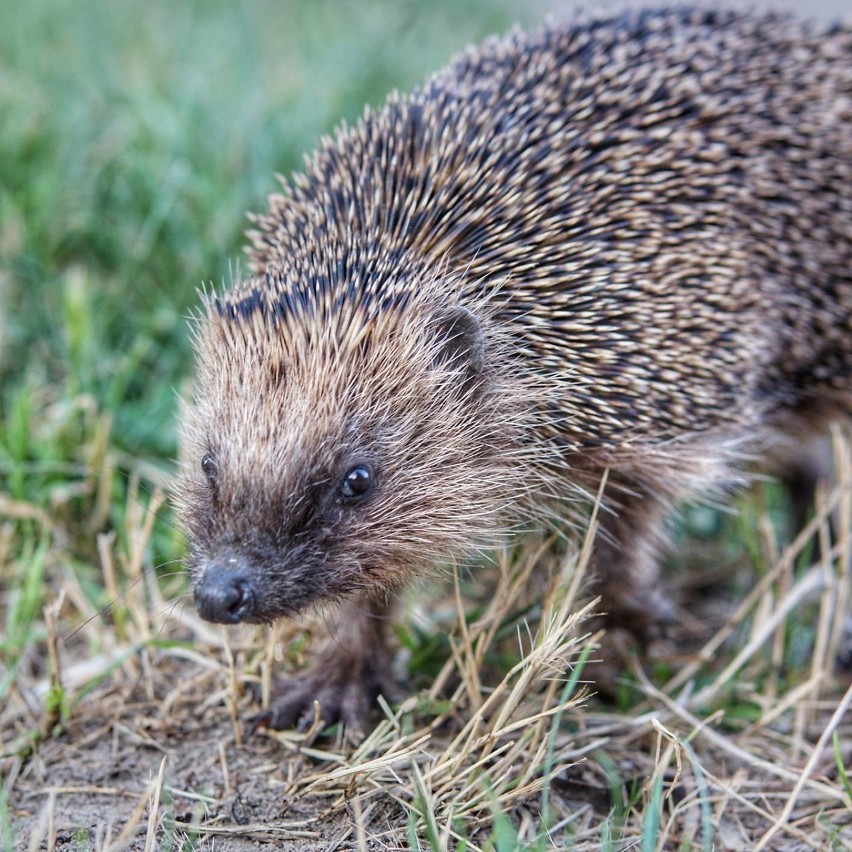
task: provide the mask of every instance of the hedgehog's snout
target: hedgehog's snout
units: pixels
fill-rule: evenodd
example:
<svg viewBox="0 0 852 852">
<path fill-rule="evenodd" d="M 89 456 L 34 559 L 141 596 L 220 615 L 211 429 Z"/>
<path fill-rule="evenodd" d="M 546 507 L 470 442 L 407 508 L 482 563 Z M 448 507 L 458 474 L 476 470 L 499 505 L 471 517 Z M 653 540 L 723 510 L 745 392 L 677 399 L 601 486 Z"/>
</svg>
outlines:
<svg viewBox="0 0 852 852">
<path fill-rule="evenodd" d="M 208 563 L 195 586 L 194 595 L 195 604 L 199 614 L 205 620 L 217 623 L 232 624 L 251 619 L 255 612 L 257 603 L 257 597 L 248 566 L 242 558 L 232 556 L 213 559 Z"/>
</svg>

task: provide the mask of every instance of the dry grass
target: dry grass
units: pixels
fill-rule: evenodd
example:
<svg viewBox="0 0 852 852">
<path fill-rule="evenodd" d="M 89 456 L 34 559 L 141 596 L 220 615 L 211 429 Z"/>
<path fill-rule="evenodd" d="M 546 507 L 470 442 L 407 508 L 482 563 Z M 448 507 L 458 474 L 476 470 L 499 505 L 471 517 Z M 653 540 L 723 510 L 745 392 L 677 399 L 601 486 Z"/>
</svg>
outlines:
<svg viewBox="0 0 852 852">
<path fill-rule="evenodd" d="M 111 534 L 98 538 L 103 582 L 116 604 L 94 613 L 70 571 L 63 573 L 55 603 L 45 611 L 34 656 L 50 661 L 43 677 L 32 677 L 38 666 L 20 665 L 0 719 L 9 835 L 16 849 L 248 849 L 262 839 L 292 849 L 843 849 L 852 843 L 852 792 L 842 766 L 852 763 L 852 686 L 835 674 L 834 660 L 845 649 L 852 545 L 852 466 L 849 444 L 836 435 L 839 483 L 823 495 L 816 516 L 789 546 L 779 550 L 766 516 L 755 516 L 766 567 L 753 588 L 710 629 L 685 631 L 644 658 L 615 656 L 612 638 L 589 633 L 589 606 L 582 597 L 587 546 L 553 560 L 551 542 L 529 541 L 524 551 L 501 554 L 497 571 L 476 571 L 476 579 L 429 586 L 450 592 L 429 608 L 433 636 L 453 620 L 446 660 L 433 683 L 394 708 L 382 704 L 383 719 L 357 748 L 319 732 L 258 734 L 246 741 L 240 720 L 252 712 L 246 684 L 267 682 L 271 667 L 298 664 L 323 620 L 319 617 L 269 630 L 218 631 L 199 621 L 185 601 L 168 602 L 145 558 L 164 498 L 159 490 L 144 498 L 135 481 L 129 486 L 126 547 Z M 626 677 L 642 696 L 625 708 L 594 695 L 593 677 L 609 688 Z M 820 540 L 825 557 L 808 565 L 802 555 L 812 540 Z M 4 502 L 6 517 L 36 516 L 27 506 Z M 481 603 L 474 618 L 467 615 L 462 585 Z"/>
</svg>

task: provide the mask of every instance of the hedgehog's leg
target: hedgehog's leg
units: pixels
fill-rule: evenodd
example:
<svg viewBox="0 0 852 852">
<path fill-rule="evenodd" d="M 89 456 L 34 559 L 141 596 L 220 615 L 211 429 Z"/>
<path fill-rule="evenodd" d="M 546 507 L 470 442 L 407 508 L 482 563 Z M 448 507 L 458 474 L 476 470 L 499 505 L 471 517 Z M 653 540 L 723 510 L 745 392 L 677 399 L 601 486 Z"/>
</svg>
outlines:
<svg viewBox="0 0 852 852">
<path fill-rule="evenodd" d="M 391 677 L 391 653 L 388 642 L 390 607 L 385 601 L 358 599 L 346 603 L 329 615 L 329 639 L 309 668 L 299 675 L 280 680 L 275 684 L 275 700 L 268 710 L 252 719 L 253 728 L 266 727 L 278 730 L 296 727 L 306 729 L 314 719 L 314 701 L 320 703 L 320 716 L 326 726 L 343 721 L 351 738 L 366 732 L 378 695 L 394 700 L 400 690 Z"/>
<path fill-rule="evenodd" d="M 658 499 L 647 494 L 636 493 L 620 498 L 618 507 L 600 515 L 600 528 L 595 543 L 593 565 L 596 584 L 595 590 L 601 597 L 600 609 L 609 625 L 627 629 L 645 645 L 674 621 L 674 608 L 659 584 L 659 561 L 666 542 L 665 523 L 668 508 Z"/>
<path fill-rule="evenodd" d="M 770 457 L 769 470 L 777 476 L 784 485 L 791 504 L 791 533 L 796 536 L 803 528 L 814 510 L 818 485 L 831 483 L 833 476 L 833 463 L 831 442 L 825 432 L 807 432 L 802 429 L 794 433 L 795 451 L 779 452 Z M 791 418 L 797 415 L 794 411 Z"/>
</svg>

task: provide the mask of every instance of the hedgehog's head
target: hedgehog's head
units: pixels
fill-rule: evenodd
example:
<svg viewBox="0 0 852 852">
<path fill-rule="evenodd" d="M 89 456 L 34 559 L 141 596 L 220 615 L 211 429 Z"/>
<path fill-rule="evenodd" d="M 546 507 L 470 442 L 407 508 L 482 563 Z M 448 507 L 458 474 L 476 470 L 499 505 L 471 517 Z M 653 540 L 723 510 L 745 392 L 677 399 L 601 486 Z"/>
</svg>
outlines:
<svg viewBox="0 0 852 852">
<path fill-rule="evenodd" d="M 436 304 L 409 286 L 405 295 L 374 291 L 350 275 L 345 287 L 325 281 L 299 291 L 284 277 L 244 283 L 223 299 L 213 299 L 198 329 L 195 399 L 184 411 L 181 479 L 177 497 L 189 536 L 189 565 L 200 615 L 215 622 L 268 621 L 320 600 L 334 600 L 359 591 L 380 592 L 403 582 L 414 572 L 480 545 L 499 525 L 501 510 L 525 484 L 517 456 L 519 426 L 506 389 L 509 376 L 495 374 L 486 318 L 458 304 Z"/>
</svg>

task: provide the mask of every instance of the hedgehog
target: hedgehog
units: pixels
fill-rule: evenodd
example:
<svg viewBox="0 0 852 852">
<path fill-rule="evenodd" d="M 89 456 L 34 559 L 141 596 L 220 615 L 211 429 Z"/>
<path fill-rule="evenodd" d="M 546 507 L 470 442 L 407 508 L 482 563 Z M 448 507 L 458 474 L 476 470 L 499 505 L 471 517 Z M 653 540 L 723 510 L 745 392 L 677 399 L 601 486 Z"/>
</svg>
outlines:
<svg viewBox="0 0 852 852">
<path fill-rule="evenodd" d="M 785 14 L 679 8 L 641 11 L 512 33 L 470 49 L 407 96 L 398 94 L 326 140 L 252 222 L 249 275 L 221 294 L 210 294 L 194 331 L 197 362 L 193 399 L 184 405 L 178 506 L 188 533 L 187 561 L 199 615 L 213 623 L 268 622 L 318 604 L 336 604 L 336 638 L 260 720 L 274 729 L 295 725 L 320 702 L 323 720 L 362 729 L 378 692 L 390 692 L 387 619 L 392 595 L 414 576 L 500 543 L 518 529 L 571 517 L 607 475 L 593 564 L 602 612 L 642 636 L 673 615 L 656 584 L 668 514 L 690 496 L 722 493 L 743 483 L 753 465 L 852 413 L 852 28 L 808 26 Z"/>
</svg>

